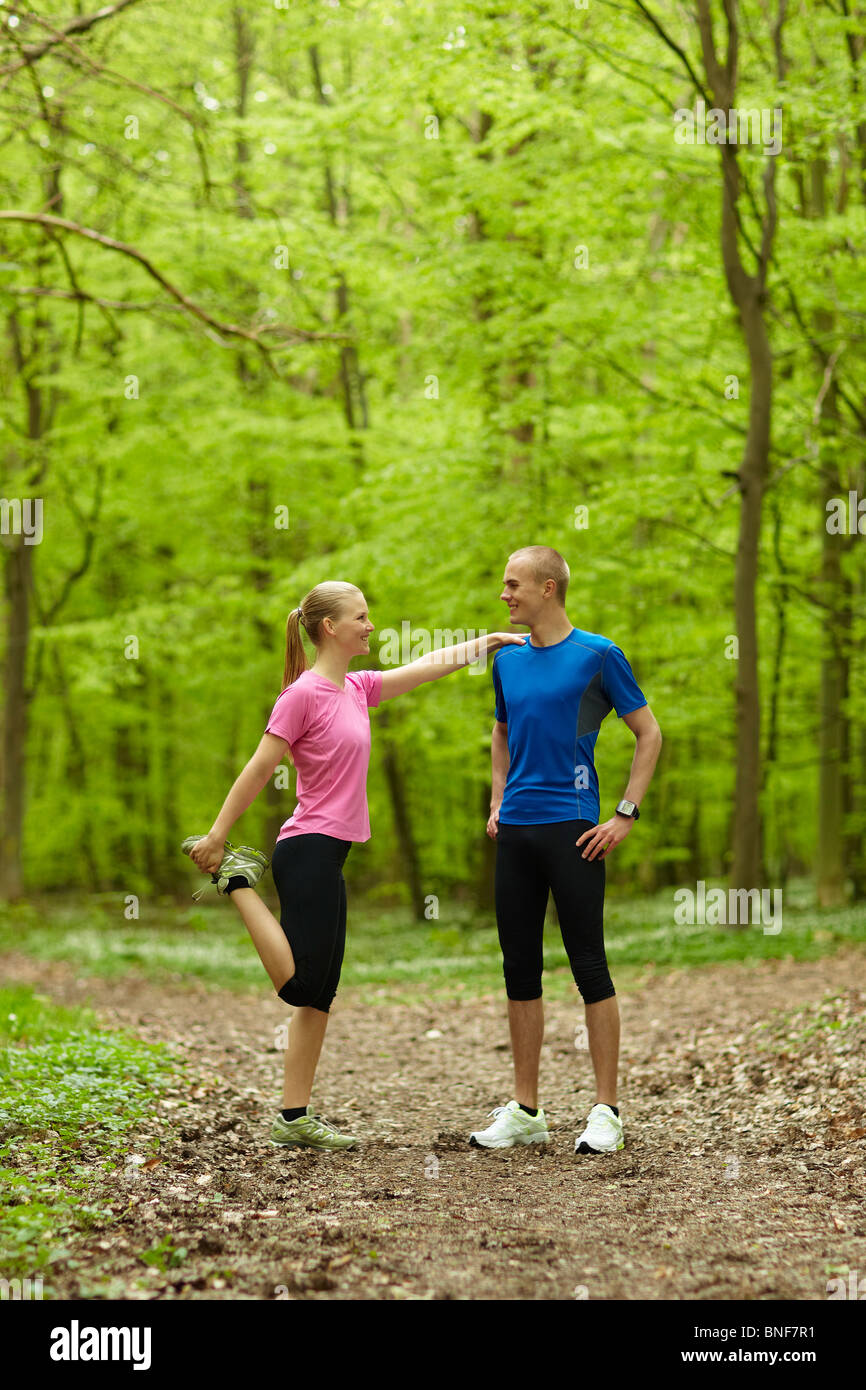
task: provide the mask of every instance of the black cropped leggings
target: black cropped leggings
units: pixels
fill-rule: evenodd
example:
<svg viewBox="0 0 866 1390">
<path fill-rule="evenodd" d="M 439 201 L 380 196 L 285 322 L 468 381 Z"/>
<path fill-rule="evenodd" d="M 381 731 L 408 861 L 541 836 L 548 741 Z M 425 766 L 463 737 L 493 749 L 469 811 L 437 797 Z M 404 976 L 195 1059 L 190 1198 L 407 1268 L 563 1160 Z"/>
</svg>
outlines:
<svg viewBox="0 0 866 1390">
<path fill-rule="evenodd" d="M 562 937 L 574 978 L 585 1004 L 599 1002 L 616 994 L 607 966 L 603 937 L 603 908 L 606 866 L 603 859 L 582 859 L 584 847 L 576 848 L 576 839 L 595 824 L 587 819 L 531 825 L 502 824 L 498 825 L 495 888 L 496 910 L 507 996 L 514 1000 L 530 1000 L 542 997 L 543 929 L 549 894 L 553 891 Z"/>
<path fill-rule="evenodd" d="M 277 991 L 278 997 L 294 1007 L 309 1006 L 327 1013 L 337 990 L 345 947 L 347 903 L 342 869 L 352 843 L 322 834 L 304 834 L 279 840 L 272 855 L 271 868 L 281 907 L 281 925 L 291 948 L 297 973 Z"/>
</svg>

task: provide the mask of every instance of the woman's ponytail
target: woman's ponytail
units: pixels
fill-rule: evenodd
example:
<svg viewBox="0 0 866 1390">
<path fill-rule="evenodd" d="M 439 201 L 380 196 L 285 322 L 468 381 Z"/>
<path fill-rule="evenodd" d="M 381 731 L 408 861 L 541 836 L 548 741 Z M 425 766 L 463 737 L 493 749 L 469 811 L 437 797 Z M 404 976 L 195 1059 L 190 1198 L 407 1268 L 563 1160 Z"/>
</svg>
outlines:
<svg viewBox="0 0 866 1390">
<path fill-rule="evenodd" d="M 307 661 L 300 633 L 300 623 L 301 609 L 295 609 L 290 612 L 287 622 L 286 637 L 286 651 L 282 690 L 294 683 L 307 668 Z"/>
</svg>

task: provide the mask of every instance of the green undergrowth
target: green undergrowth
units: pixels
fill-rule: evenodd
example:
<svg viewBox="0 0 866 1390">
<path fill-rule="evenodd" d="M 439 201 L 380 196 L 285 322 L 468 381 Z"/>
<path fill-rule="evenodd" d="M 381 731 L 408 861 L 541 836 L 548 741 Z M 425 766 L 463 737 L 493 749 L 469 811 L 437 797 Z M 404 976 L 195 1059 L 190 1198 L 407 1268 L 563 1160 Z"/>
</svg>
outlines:
<svg viewBox="0 0 866 1390">
<path fill-rule="evenodd" d="M 165 901 L 142 906 L 140 920 L 126 920 L 122 896 L 102 895 L 83 901 L 47 899 L 0 908 L 0 952 L 17 950 L 39 959 L 71 962 L 80 974 L 107 977 L 136 973 L 161 982 L 193 980 L 236 990 L 269 988 L 262 966 L 234 909 L 224 900 L 189 907 Z M 605 936 L 608 958 L 617 987 L 628 988 L 655 971 L 770 959 L 817 959 L 843 946 L 866 943 L 866 903 L 831 911 L 815 909 L 795 887 L 786 890 L 780 931 L 768 933 L 760 922 L 740 927 L 677 924 L 672 889 L 648 898 L 608 898 L 605 910 Z M 502 990 L 501 958 L 494 918 L 442 901 L 437 919 L 414 921 L 405 909 L 369 910 L 350 902 L 348 932 L 341 987 L 370 1002 L 484 995 Z M 568 995 L 574 988 L 556 921 L 551 915 L 545 929 L 545 992 L 552 998 Z"/>
<path fill-rule="evenodd" d="M 127 1132 L 152 1107 L 161 1085 L 181 1067 L 163 1045 L 146 1043 L 123 1030 L 101 1028 L 91 1009 L 62 1007 L 27 986 L 0 988 L 0 1279 L 42 1278 L 45 1297 L 50 1297 L 50 1267 L 57 1260 L 70 1261 L 67 1239 L 107 1213 L 92 1197 L 93 1173 L 119 1168 L 128 1149 Z"/>
</svg>

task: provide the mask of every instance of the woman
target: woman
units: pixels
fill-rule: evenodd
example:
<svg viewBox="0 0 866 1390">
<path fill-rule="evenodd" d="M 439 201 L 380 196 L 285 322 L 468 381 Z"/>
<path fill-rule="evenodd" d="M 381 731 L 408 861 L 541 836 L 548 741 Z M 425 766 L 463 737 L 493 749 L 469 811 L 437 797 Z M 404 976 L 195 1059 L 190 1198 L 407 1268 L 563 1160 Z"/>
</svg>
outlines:
<svg viewBox="0 0 866 1390">
<path fill-rule="evenodd" d="M 310 1096 L 332 1002 L 339 979 L 345 942 L 346 898 L 342 869 L 352 843 L 370 839 L 366 786 L 370 749 L 369 707 L 458 669 L 488 652 L 526 639 L 502 632 L 439 650 L 395 670 L 347 672 L 352 658 L 369 655 L 369 635 L 374 631 L 361 590 L 345 582 L 317 584 L 289 616 L 283 686 L 257 750 L 234 783 L 211 830 L 203 837 L 190 836 L 181 847 L 236 905 L 279 997 L 294 1008 L 285 1060 L 283 1107 L 270 1132 L 274 1144 L 331 1149 L 351 1148 L 357 1141 L 312 1114 Z M 298 805 L 278 836 L 271 867 L 282 910 L 279 922 L 253 889 L 269 863 L 263 853 L 226 842 L 227 832 L 260 792 L 288 751 L 296 767 Z M 302 624 L 316 650 L 316 661 L 308 670 L 300 630 Z"/>
</svg>

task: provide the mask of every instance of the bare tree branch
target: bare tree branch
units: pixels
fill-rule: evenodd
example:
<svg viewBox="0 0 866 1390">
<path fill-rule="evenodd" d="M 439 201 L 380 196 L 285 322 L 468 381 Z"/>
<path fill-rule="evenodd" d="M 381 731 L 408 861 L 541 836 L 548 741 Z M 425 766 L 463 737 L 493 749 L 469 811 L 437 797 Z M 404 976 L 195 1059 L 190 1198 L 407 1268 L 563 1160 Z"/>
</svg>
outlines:
<svg viewBox="0 0 866 1390">
<path fill-rule="evenodd" d="M 98 519 L 101 511 L 105 470 L 103 464 L 97 464 L 96 471 L 95 495 L 89 515 L 85 516 L 75 499 L 71 489 L 66 487 L 66 500 L 83 530 L 84 538 L 82 557 L 78 564 L 66 574 L 60 593 L 48 609 L 41 612 L 36 594 L 33 595 L 41 626 L 51 626 L 68 599 L 74 586 L 86 573 L 91 563 Z"/>
<path fill-rule="evenodd" d="M 656 516 L 648 518 L 649 527 L 664 526 L 674 530 L 680 531 L 690 536 L 704 546 L 716 553 L 730 560 L 736 560 L 736 554 L 717 545 L 687 525 L 668 519 L 670 518 Z"/>
<path fill-rule="evenodd" d="M 77 61 L 91 71 L 108 80 L 134 89 L 169 107 L 182 117 L 190 126 L 201 169 L 203 184 L 206 195 L 210 194 L 211 182 L 205 149 L 201 137 L 202 119 L 198 114 L 187 110 L 167 95 L 98 63 L 70 38 L 69 34 L 74 31 L 74 25 L 69 25 L 63 30 L 57 30 L 39 15 L 32 11 L 26 16 L 51 34 L 51 41 L 43 45 L 41 51 L 61 45 Z M 21 62 L 0 69 L 0 75 L 5 73 L 7 77 L 4 87 L 8 86 L 9 77 L 26 65 L 32 70 L 34 61 L 29 57 L 24 57 Z M 95 18 L 108 18 L 129 4 L 138 3 L 140 0 L 124 0 L 124 3 L 101 10 Z M 17 47 L 24 55 L 27 51 L 27 46 L 17 43 Z M 0 11 L 9 7 L 4 0 L 0 0 Z"/>
<path fill-rule="evenodd" d="M 60 30 L 53 31 L 53 37 L 40 44 L 21 45 L 22 59 L 18 62 L 0 68 L 0 75 L 14 72 L 36 61 L 58 45 L 63 43 L 69 35 L 87 32 L 97 24 L 111 18 L 116 14 L 134 4 L 140 3 L 140 0 L 119 0 L 116 4 L 104 7 L 89 15 L 79 16 L 71 20 Z M 26 20 L 34 21 L 48 27 L 39 15 L 32 12 L 23 13 L 19 7 L 0 3 L 0 8 Z"/>
<path fill-rule="evenodd" d="M 831 355 L 809 329 L 799 305 L 796 295 L 792 287 L 786 282 L 788 301 L 802 335 L 824 369 L 831 360 Z M 847 405 L 862 427 L 866 429 L 866 412 L 853 401 L 844 388 L 838 377 L 835 386 L 836 393 Z"/>
<path fill-rule="evenodd" d="M 90 294 L 80 289 L 68 290 L 56 287 L 38 286 L 30 286 L 18 287 L 4 286 L 0 293 L 26 297 L 43 297 L 71 301 L 82 301 L 108 309 L 150 312 L 160 309 L 183 312 L 183 306 L 158 300 L 140 303 L 112 300 Z"/>
<path fill-rule="evenodd" d="M 617 50 L 611 45 L 602 41 L 591 39 L 586 35 L 556 20 L 544 8 L 536 8 L 535 17 L 556 31 L 576 40 L 580 45 L 599 55 L 610 68 L 631 81 L 648 88 L 660 101 L 663 106 L 667 104 L 666 98 L 663 92 L 649 80 L 634 73 L 625 72 L 613 59 L 617 59 L 627 61 L 635 65 L 649 68 L 653 71 L 658 71 L 658 65 Z M 456 117 L 461 124 L 466 124 L 460 117 Z"/>
<path fill-rule="evenodd" d="M 145 255 L 129 244 L 118 241 L 93 229 L 54 215 L 13 210 L 0 210 L 0 220 L 36 224 L 52 236 L 57 229 L 67 231 L 127 256 L 135 261 L 176 301 L 189 313 L 220 335 L 239 338 L 252 343 L 266 358 L 269 369 L 274 371 L 269 355 L 269 347 L 260 341 L 264 334 L 281 334 L 298 342 L 341 339 L 352 335 L 339 332 L 315 332 L 301 329 L 291 325 L 269 324 L 253 329 L 219 320 L 205 310 L 166 278 Z"/>
<path fill-rule="evenodd" d="M 137 90 L 166 105 L 177 113 L 195 129 L 202 120 L 198 114 L 189 111 L 165 94 L 95 61 L 82 49 L 65 36 L 61 31 L 54 30 L 44 19 L 34 14 L 32 18 L 56 37 L 56 42 L 62 45 L 81 62 L 96 74 Z M 6 8 L 2 0 L 0 0 L 0 8 Z"/>
<path fill-rule="evenodd" d="M 656 31 L 662 40 L 679 58 L 686 70 L 695 88 L 708 104 L 711 104 L 710 99 L 699 77 L 684 50 L 666 32 L 642 0 L 633 0 L 636 6 Z"/>
</svg>

